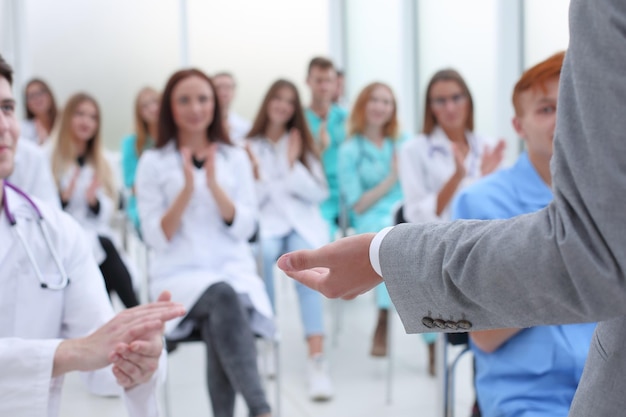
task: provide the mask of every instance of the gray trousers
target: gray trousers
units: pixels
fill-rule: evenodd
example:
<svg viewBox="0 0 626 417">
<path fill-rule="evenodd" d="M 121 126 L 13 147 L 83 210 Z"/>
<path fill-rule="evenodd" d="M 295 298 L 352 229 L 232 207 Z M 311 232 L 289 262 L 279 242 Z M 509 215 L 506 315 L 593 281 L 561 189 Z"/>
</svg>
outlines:
<svg viewBox="0 0 626 417">
<path fill-rule="evenodd" d="M 206 346 L 207 360 L 207 383 L 214 417 L 233 417 L 236 392 L 241 393 L 250 411 L 250 416 L 258 416 L 271 411 L 262 388 L 256 360 L 256 348 L 254 336 L 248 321 L 248 315 L 239 301 L 239 296 L 229 284 L 220 282 L 209 287 L 191 309 L 187 317 L 196 321 Z"/>
</svg>

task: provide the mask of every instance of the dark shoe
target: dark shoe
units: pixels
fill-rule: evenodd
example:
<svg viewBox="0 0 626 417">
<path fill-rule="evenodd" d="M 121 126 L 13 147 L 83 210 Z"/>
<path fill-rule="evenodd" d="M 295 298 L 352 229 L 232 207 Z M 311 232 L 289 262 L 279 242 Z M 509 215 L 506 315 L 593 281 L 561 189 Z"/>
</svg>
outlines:
<svg viewBox="0 0 626 417">
<path fill-rule="evenodd" d="M 387 341 L 388 319 L 388 309 L 380 309 L 379 311 L 378 320 L 373 339 L 373 343 L 371 351 L 371 355 L 375 357 L 383 357 L 387 356 Z"/>
</svg>

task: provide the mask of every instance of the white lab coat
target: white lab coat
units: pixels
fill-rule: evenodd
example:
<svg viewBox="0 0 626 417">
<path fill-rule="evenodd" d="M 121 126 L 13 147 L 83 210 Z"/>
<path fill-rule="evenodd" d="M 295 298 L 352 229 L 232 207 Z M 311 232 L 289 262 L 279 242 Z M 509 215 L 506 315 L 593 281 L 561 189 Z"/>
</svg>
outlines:
<svg viewBox="0 0 626 417">
<path fill-rule="evenodd" d="M 215 201 L 206 184 L 205 169 L 194 169 L 194 193 L 182 216 L 180 227 L 169 242 L 162 229 L 161 220 L 184 186 L 184 176 L 181 156 L 172 139 L 164 148 L 145 151 L 139 162 L 136 179 L 137 202 L 144 240 L 154 253 L 150 263 L 150 292 L 153 298 L 164 289 L 172 292 L 172 299 L 183 304 L 189 311 L 209 286 L 217 282 L 224 281 L 231 285 L 237 293 L 248 296 L 256 313 L 271 323 L 272 311 L 263 281 L 257 274 L 255 261 L 248 241 L 257 228 L 258 216 L 253 177 L 250 162 L 244 150 L 233 146 L 219 144 L 215 159 L 217 181 L 235 205 L 235 215 L 232 225 L 228 226 L 222 219 Z M 191 322 L 187 321 L 180 327 L 180 319 L 167 322 L 166 330 L 171 338 L 183 337 L 191 332 Z"/>
<path fill-rule="evenodd" d="M 229 112 L 227 119 L 229 134 L 231 140 L 234 145 L 241 146 L 245 142 L 245 138 L 249 132 L 252 126 L 251 122 L 239 115 L 233 112 Z"/>
<path fill-rule="evenodd" d="M 261 237 L 266 238 L 282 237 L 294 230 L 313 248 L 317 248 L 327 243 L 330 234 L 327 222 L 323 219 L 318 205 L 327 198 L 329 193 L 323 169 L 319 160 L 311 157 L 307 162 L 311 170 L 307 169 L 299 160 L 290 169 L 288 159 L 288 135 L 286 134 L 275 144 L 263 137 L 259 137 L 248 140 L 251 149 L 258 161 L 259 167 L 260 179 L 256 181 L 258 199 L 261 215 Z"/>
<path fill-rule="evenodd" d="M 113 317 L 113 310 L 108 299 L 101 274 L 91 256 L 80 226 L 63 212 L 42 202 L 34 200 L 42 213 L 54 247 L 70 278 L 70 284 L 63 290 L 42 289 L 24 249 L 2 210 L 0 217 L 0 315 L 0 416 L 27 417 L 58 416 L 59 412 L 63 377 L 51 378 L 55 352 L 62 339 L 85 337 Z M 35 212 L 25 199 L 8 188 L 6 196 L 10 211 L 17 219 L 19 227 L 35 257 L 45 279 L 51 282 L 60 282 L 60 274 L 36 222 Z M 126 405 L 131 416 L 157 416 L 156 384 L 158 378 L 156 374 L 151 381 L 125 392 Z M 117 384 L 111 370 L 107 368 L 83 374 L 83 379 L 91 392 L 101 395 L 123 394 L 124 390 Z"/>
<path fill-rule="evenodd" d="M 86 197 L 86 192 L 93 180 L 95 173 L 94 169 L 90 164 L 86 164 L 80 168 L 80 173 L 73 193 L 67 205 L 64 210 L 74 218 L 83 228 L 89 238 L 93 254 L 99 266 L 106 258 L 106 254 L 98 240 L 98 236 L 103 236 L 109 238 L 112 242 L 116 243 L 115 235 L 111 226 L 111 218 L 115 209 L 115 203 L 105 192 L 103 186 L 98 189 L 97 196 L 100 205 L 100 209 L 97 215 L 92 212 L 89 208 Z M 67 189 L 77 166 L 76 164 L 72 164 L 62 177 L 60 183 L 62 189 Z"/>
<path fill-rule="evenodd" d="M 441 128 L 437 126 L 430 135 L 420 134 L 404 143 L 398 155 L 399 177 L 404 197 L 404 216 L 407 221 L 414 223 L 445 221 L 450 220 L 450 203 L 438 217 L 436 213 L 437 198 L 440 191 L 454 173 L 456 168 L 452 148 L 452 143 Z M 491 146 L 495 141 L 468 131 L 466 135 L 470 149 L 465 159 L 466 177 L 457 189 L 457 193 L 481 177 L 481 164 L 484 145 Z"/>
<path fill-rule="evenodd" d="M 36 145 L 39 145 L 39 138 L 37 132 L 36 126 L 34 120 L 25 119 L 20 121 L 20 137 Z"/>
<path fill-rule="evenodd" d="M 34 143 L 21 137 L 17 144 L 16 152 L 14 160 L 14 171 L 7 180 L 28 194 L 38 198 L 43 201 L 60 209 L 60 200 L 57 188 L 52 173 L 48 157 L 44 150 Z"/>
</svg>

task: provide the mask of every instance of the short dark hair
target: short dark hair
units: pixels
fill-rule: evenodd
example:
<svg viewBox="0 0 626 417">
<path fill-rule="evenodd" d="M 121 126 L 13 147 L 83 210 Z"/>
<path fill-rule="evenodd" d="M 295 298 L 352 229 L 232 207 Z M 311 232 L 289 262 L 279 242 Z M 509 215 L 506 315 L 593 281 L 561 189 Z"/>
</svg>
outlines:
<svg viewBox="0 0 626 417">
<path fill-rule="evenodd" d="M 2 56 L 1 54 L 0 56 L 0 77 L 4 78 L 8 81 L 11 86 L 13 82 L 13 70 L 11 66 L 6 62 Z"/>
<path fill-rule="evenodd" d="M 330 59 L 322 57 L 314 57 L 310 62 L 308 68 L 308 73 L 306 74 L 310 74 L 312 68 L 316 67 L 324 70 L 329 69 L 334 69 L 334 65 L 332 61 Z"/>
</svg>

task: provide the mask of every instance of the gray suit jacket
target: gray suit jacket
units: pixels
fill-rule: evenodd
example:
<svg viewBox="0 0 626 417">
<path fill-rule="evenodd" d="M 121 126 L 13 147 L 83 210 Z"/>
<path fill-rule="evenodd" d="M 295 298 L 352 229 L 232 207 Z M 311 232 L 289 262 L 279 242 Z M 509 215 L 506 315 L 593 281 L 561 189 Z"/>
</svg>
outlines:
<svg viewBox="0 0 626 417">
<path fill-rule="evenodd" d="M 395 228 L 384 238 L 380 249 L 381 269 L 389 292 L 408 332 L 452 331 L 471 326 L 471 330 L 599 321 L 581 383 L 571 409 L 572 416 L 626 416 L 626 252 L 626 0 L 572 0 L 570 8 L 570 43 L 561 78 L 554 157 L 552 163 L 554 202 L 540 212 L 502 221 L 465 221 L 448 224 L 402 225 Z"/>
</svg>

